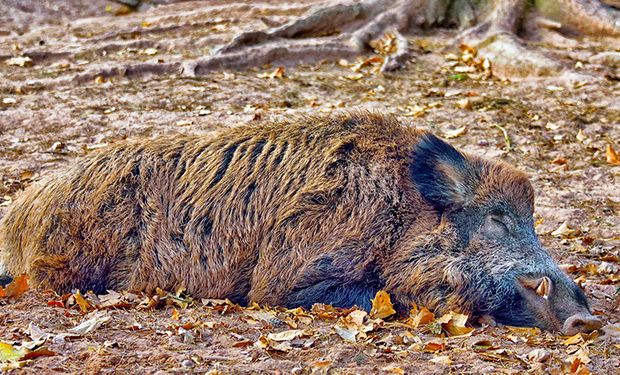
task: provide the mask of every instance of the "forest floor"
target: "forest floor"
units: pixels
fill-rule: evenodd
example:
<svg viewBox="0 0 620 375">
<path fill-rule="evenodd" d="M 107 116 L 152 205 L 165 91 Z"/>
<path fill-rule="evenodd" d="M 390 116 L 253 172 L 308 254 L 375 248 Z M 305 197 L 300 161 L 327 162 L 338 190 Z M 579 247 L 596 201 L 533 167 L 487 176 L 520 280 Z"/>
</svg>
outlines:
<svg viewBox="0 0 620 375">
<path fill-rule="evenodd" d="M 492 76 L 470 51 L 444 49 L 455 32 L 447 30 L 409 37 L 416 54 L 406 69 L 385 75 L 379 72 L 381 56 L 370 53 L 360 60 L 304 65 L 270 66 L 243 72 L 221 71 L 198 77 L 183 77 L 177 74 L 96 74 L 126 64 L 181 62 L 206 55 L 241 31 L 264 29 L 301 15 L 314 1 L 240 1 L 225 7 L 226 1 L 183 2 L 116 16 L 117 4 L 105 1 L 68 0 L 62 1 L 9 0 L 0 2 L 0 217 L 20 190 L 50 170 L 66 168 L 92 150 L 129 137 L 151 137 L 179 133 L 206 134 L 218 128 L 283 119 L 294 115 L 360 108 L 395 114 L 406 124 L 432 130 L 469 153 L 509 162 L 529 173 L 537 194 L 536 221 L 541 240 L 566 271 L 584 287 L 595 313 L 606 322 L 601 332 L 568 338 L 539 330 L 479 326 L 462 336 L 451 337 L 441 321 L 415 328 L 410 320 L 379 320 L 322 307 L 310 313 L 273 308 L 242 308 L 219 301 L 193 301 L 162 294 L 160 306 L 145 296 L 111 294 L 105 297 L 55 296 L 52 292 L 32 291 L 17 299 L 0 299 L 0 344 L 0 352 L 25 346 L 48 348 L 27 361 L 0 363 L 0 371 L 23 365 L 12 372 L 103 373 L 205 372 L 336 373 L 586 373 L 611 374 L 620 372 L 620 162 L 614 163 L 613 149 L 620 151 L 620 42 L 611 40 L 584 39 L 571 46 L 547 50 L 574 72 L 544 79 L 502 80 Z M 31 59 L 14 59 L 23 54 Z"/>
</svg>

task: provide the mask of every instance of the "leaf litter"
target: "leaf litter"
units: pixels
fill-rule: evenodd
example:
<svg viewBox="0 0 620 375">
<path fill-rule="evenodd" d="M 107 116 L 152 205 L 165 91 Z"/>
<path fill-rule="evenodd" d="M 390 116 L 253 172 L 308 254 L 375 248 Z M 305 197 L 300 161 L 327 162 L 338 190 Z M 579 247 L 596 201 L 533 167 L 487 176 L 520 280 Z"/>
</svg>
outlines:
<svg viewBox="0 0 620 375">
<path fill-rule="evenodd" d="M 118 368 L 122 371 L 137 363 L 151 370 L 182 370 L 181 363 L 192 363 L 198 368 L 220 371 L 226 365 L 248 371 L 311 369 L 319 371 L 347 368 L 352 372 L 427 373 L 460 372 L 609 373 L 619 365 L 618 311 L 620 307 L 618 261 L 618 146 L 617 81 L 617 72 L 595 67 L 578 57 L 582 71 L 597 74 L 602 80 L 591 84 L 564 85 L 560 78 L 538 83 L 501 81 L 493 76 L 493 63 L 479 58 L 476 49 L 465 45 L 446 56 L 430 37 L 415 38 L 412 43 L 421 53 L 408 69 L 391 77 L 379 73 L 384 57 L 394 52 L 394 37 L 387 34 L 374 46 L 376 54 L 343 64 L 289 67 L 279 73 L 276 65 L 256 71 L 217 74 L 215 85 L 207 80 L 173 80 L 175 90 L 170 90 L 171 80 L 156 78 L 136 84 L 97 76 L 97 82 L 66 87 L 68 95 L 55 97 L 53 104 L 26 83 L 51 67 L 44 63 L 23 60 L 15 65 L 1 64 L 15 84 L 3 95 L 16 100 L 2 101 L 6 129 L 0 136 L 3 152 L 0 209 L 8 206 L 16 193 L 37 178 L 20 179 L 22 171 L 41 172 L 71 163 L 78 154 L 70 146 L 76 144 L 88 151 L 89 139 L 105 132 L 111 141 L 131 135 L 153 135 L 169 131 L 200 132 L 212 129 L 215 116 L 219 125 L 233 126 L 238 123 L 278 119 L 294 113 L 307 113 L 362 106 L 396 114 L 409 124 L 435 130 L 455 144 L 477 154 L 507 160 L 529 173 L 537 190 L 537 223 L 544 243 L 566 266 L 568 274 L 585 288 L 595 311 L 608 321 L 597 336 L 564 337 L 536 329 L 462 324 L 462 318 L 438 316 L 420 306 L 404 318 L 371 316 L 358 309 L 337 309 L 327 305 L 316 305 L 310 310 L 260 307 L 242 307 L 225 300 L 196 301 L 178 291 L 163 291 L 150 295 L 111 290 L 101 296 L 78 290 L 65 296 L 47 292 L 16 293 L 0 299 L 1 321 L 8 328 L 0 333 L 0 340 L 15 351 L 47 346 L 58 355 L 1 364 L 41 371 L 57 366 L 69 372 Z M 171 34 L 177 41 L 182 31 L 203 37 L 228 40 L 237 31 L 234 22 L 221 21 L 206 34 L 191 28 Z M 68 331 L 92 319 L 98 311 L 110 318 L 83 336 Z M 59 70 L 80 69 L 103 61 L 96 54 L 75 58 L 75 64 L 57 64 Z M 47 118 L 55 129 L 62 127 L 68 138 L 61 141 L 45 133 L 45 127 L 14 125 L 40 123 L 39 118 Z M 579 51 L 556 51 L 572 66 L 576 57 L 599 49 L 584 41 Z M 86 40 L 86 33 L 106 33 L 110 27 L 84 23 L 78 40 Z M 158 27 L 160 22 L 133 15 L 122 16 L 143 28 Z M 275 341 L 268 336 L 290 331 L 305 333 L 289 340 Z M 146 48 L 118 55 L 120 59 L 153 53 Z M 51 153 L 33 153 L 29 150 L 46 150 L 57 142 L 68 146 Z M 130 364 L 125 353 L 150 352 Z M 259 18 L 246 11 L 237 18 L 260 22 Z M 170 59 L 170 50 L 157 49 L 157 58 Z M 261 116 L 243 110 L 245 103 L 261 110 Z M 101 103 L 100 92 L 106 85 L 106 103 Z M 45 38 L 31 38 L 33 42 L 58 36 L 48 32 Z M 62 33 L 73 39 L 72 29 L 62 29 Z M 100 105 L 100 119 L 90 112 Z M 88 117 L 89 127 L 83 127 L 83 119 Z M 63 115 L 77 112 L 85 116 Z"/>
</svg>

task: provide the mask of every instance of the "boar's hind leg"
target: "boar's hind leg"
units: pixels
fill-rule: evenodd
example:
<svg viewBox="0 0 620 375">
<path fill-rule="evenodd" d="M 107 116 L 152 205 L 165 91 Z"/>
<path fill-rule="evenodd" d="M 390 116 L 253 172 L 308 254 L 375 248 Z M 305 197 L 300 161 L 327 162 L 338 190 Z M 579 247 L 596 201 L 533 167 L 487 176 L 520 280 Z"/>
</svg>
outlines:
<svg viewBox="0 0 620 375">
<path fill-rule="evenodd" d="M 266 275 L 281 275 L 277 278 L 267 281 L 263 279 L 253 286 L 251 297 L 255 300 L 275 304 L 283 304 L 289 307 L 300 307 L 309 308 L 316 303 L 324 303 L 338 307 L 347 308 L 357 306 L 369 311 L 371 306 L 371 300 L 377 291 L 381 289 L 383 284 L 375 263 L 371 255 L 373 253 L 362 246 L 357 247 L 353 241 L 347 247 L 334 251 L 324 251 L 323 254 L 303 263 L 298 267 L 290 267 L 296 264 L 295 260 L 287 261 L 289 269 L 285 271 L 271 272 L 263 268 L 259 274 Z M 280 260 L 272 264 L 271 268 L 276 268 L 277 264 L 283 265 Z"/>
</svg>

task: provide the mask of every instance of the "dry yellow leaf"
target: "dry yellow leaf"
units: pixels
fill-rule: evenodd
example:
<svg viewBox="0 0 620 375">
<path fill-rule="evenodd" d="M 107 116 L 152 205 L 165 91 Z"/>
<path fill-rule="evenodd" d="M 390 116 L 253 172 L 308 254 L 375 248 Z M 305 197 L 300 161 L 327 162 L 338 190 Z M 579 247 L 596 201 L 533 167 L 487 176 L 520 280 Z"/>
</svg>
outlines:
<svg viewBox="0 0 620 375">
<path fill-rule="evenodd" d="M 381 290 L 376 293 L 375 297 L 372 301 L 372 308 L 370 314 L 371 318 L 376 318 L 383 319 L 395 314 L 396 312 L 393 307 L 390 296 L 387 292 Z"/>
<path fill-rule="evenodd" d="M 616 165 L 620 165 L 620 158 L 616 152 L 610 144 L 609 143 L 606 147 L 606 157 L 607 163 Z"/>
<path fill-rule="evenodd" d="M 384 371 L 391 374 L 404 375 L 405 373 L 405 372 L 402 368 L 393 366 L 391 366 L 383 368 Z"/>
<path fill-rule="evenodd" d="M 576 233 L 576 230 L 570 228 L 567 221 L 565 221 L 555 230 L 550 234 L 557 237 L 569 237 Z"/>
<path fill-rule="evenodd" d="M 465 126 L 455 129 L 444 132 L 444 134 L 445 138 L 450 139 L 456 138 L 459 137 L 467 132 L 467 127 Z"/>
<path fill-rule="evenodd" d="M 82 295 L 79 290 L 74 295 L 75 300 L 78 305 L 79 309 L 80 307 L 81 312 L 86 313 L 91 307 L 91 305 L 86 301 Z"/>
<path fill-rule="evenodd" d="M 434 320 L 434 314 L 426 308 L 422 307 L 419 311 L 414 314 L 411 320 L 411 323 L 413 327 L 417 327 L 428 324 Z M 412 312 L 413 313 L 413 309 Z"/>
<path fill-rule="evenodd" d="M 451 336 L 463 336 L 470 335 L 474 330 L 474 328 L 466 327 L 465 324 L 467 323 L 468 317 L 467 315 L 461 314 L 455 312 L 451 312 L 447 314 L 436 320 L 439 323 L 441 323 L 443 330 L 447 332 Z"/>
</svg>

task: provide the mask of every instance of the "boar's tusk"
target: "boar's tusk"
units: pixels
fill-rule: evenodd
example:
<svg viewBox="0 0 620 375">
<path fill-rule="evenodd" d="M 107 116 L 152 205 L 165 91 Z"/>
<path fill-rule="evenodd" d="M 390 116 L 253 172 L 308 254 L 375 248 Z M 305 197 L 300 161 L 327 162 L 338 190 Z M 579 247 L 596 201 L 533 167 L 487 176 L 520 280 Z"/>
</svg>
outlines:
<svg viewBox="0 0 620 375">
<path fill-rule="evenodd" d="M 548 277 L 544 276 L 541 280 L 535 291 L 536 291 L 536 295 L 537 294 L 545 299 L 548 299 L 548 297 L 551 291 L 551 281 Z"/>
</svg>

